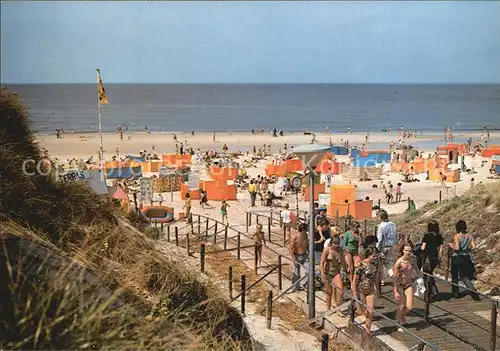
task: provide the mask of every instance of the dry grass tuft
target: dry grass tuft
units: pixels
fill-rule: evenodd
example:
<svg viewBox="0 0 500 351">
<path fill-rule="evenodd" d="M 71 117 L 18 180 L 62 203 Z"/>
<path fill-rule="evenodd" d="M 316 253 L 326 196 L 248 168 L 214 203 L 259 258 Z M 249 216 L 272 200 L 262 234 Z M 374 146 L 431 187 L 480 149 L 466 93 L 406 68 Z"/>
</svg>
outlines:
<svg viewBox="0 0 500 351">
<path fill-rule="evenodd" d="M 131 225 L 128 220 L 120 216 L 114 204 L 98 196 L 83 185 L 55 183 L 51 176 L 23 173 L 23 162 L 29 158 L 37 162 L 42 158 L 31 131 L 27 111 L 17 97 L 2 89 L 0 93 L 0 209 L 0 282 L 0 349 L 137 349 L 238 350 L 251 348 L 250 337 L 239 313 L 220 297 L 213 286 L 203 282 L 182 263 L 159 253 L 153 241 Z M 27 172 L 36 171 L 29 164 Z"/>
</svg>

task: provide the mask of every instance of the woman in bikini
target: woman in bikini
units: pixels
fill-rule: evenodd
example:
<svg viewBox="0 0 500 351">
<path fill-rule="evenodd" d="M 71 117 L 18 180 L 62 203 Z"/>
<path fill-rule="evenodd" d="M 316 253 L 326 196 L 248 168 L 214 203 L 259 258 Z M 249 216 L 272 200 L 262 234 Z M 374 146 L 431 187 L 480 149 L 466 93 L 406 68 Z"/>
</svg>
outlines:
<svg viewBox="0 0 500 351">
<path fill-rule="evenodd" d="M 381 295 L 378 288 L 381 275 L 381 266 L 378 261 L 378 251 L 373 245 L 364 250 L 363 255 L 363 259 L 355 269 L 352 290 L 353 295 L 357 297 L 367 305 L 367 309 L 359 304 L 358 311 L 365 316 L 365 331 L 369 334 L 371 334 L 371 327 L 373 315 L 373 311 L 376 298 Z"/>
<path fill-rule="evenodd" d="M 334 305 L 339 306 L 342 300 L 343 284 L 341 271 L 345 268 L 345 263 L 343 257 L 342 251 L 340 248 L 340 239 L 337 235 L 330 239 L 328 244 L 325 248 L 322 253 L 319 267 L 321 275 L 325 288 L 324 292 L 326 298 L 327 310 L 331 310 L 332 296 L 332 292 L 334 297 Z"/>
<path fill-rule="evenodd" d="M 393 290 L 395 298 L 398 302 L 398 305 L 396 313 L 396 319 L 401 324 L 406 324 L 405 316 L 413 309 L 413 297 L 414 295 L 413 282 L 421 276 L 416 259 L 413 254 L 413 245 L 410 243 L 406 243 L 402 248 L 401 257 L 396 262 L 393 267 L 394 279 L 394 286 Z"/>
</svg>

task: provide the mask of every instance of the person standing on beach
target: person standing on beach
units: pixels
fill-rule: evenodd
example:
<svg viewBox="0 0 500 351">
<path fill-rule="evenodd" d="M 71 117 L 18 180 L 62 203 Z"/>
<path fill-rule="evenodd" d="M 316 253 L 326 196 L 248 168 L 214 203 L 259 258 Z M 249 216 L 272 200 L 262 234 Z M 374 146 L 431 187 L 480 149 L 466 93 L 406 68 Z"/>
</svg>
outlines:
<svg viewBox="0 0 500 351">
<path fill-rule="evenodd" d="M 192 219 L 191 218 L 191 202 L 190 193 L 188 192 L 187 191 L 186 196 L 185 203 L 183 207 L 186 211 L 185 213 L 185 217 L 188 223 L 191 223 Z"/>
<path fill-rule="evenodd" d="M 180 144 L 180 149 L 179 147 L 180 151 L 180 154 L 183 155 L 184 153 L 184 146 L 182 142 Z"/>
<path fill-rule="evenodd" d="M 262 229 L 263 228 L 262 224 L 257 224 L 256 228 L 256 232 L 252 235 L 251 239 L 255 241 L 256 248 L 256 252 L 258 264 L 258 267 L 261 267 L 262 255 L 262 245 L 266 246 L 266 242 L 264 233 Z"/>
<path fill-rule="evenodd" d="M 442 189 L 443 187 L 446 191 L 447 189 L 446 184 L 447 176 L 445 175 L 441 172 L 439 174 L 441 179 L 441 183 Z"/>
<path fill-rule="evenodd" d="M 285 208 L 281 213 L 280 215 L 282 219 L 284 230 L 285 230 L 287 234 L 287 238 L 286 241 L 287 243 L 290 239 L 291 231 L 291 212 L 289 209 L 289 203 L 285 204 Z"/>
<path fill-rule="evenodd" d="M 255 203 L 257 194 L 257 188 L 253 179 L 252 179 L 248 188 L 249 194 L 250 192 L 251 207 L 255 207 Z"/>
<path fill-rule="evenodd" d="M 227 204 L 226 200 L 223 200 L 221 206 L 221 222 L 224 224 L 229 225 L 228 220 L 228 215 L 227 208 L 230 207 L 229 204 Z"/>
<path fill-rule="evenodd" d="M 208 201 L 207 194 L 205 190 L 201 189 L 200 192 L 200 205 L 202 209 L 205 209 L 205 205 L 208 205 Z"/>
<path fill-rule="evenodd" d="M 290 239 L 289 250 L 290 256 L 294 264 L 292 279 L 292 285 L 294 285 L 292 292 L 301 291 L 305 289 L 306 281 L 307 280 L 303 280 L 297 287 L 296 283 L 301 277 L 301 267 L 305 268 L 307 274 L 306 265 L 308 259 L 307 255 L 308 241 L 306 232 L 307 228 L 307 225 L 301 224 L 298 231 L 291 234 Z"/>
<path fill-rule="evenodd" d="M 160 206 L 162 206 L 163 200 L 164 200 L 162 195 L 161 192 L 158 196 L 159 207 Z"/>
<path fill-rule="evenodd" d="M 401 186 L 402 188 L 402 183 L 397 183 L 396 192 L 396 202 L 400 202 L 402 197 L 402 191 Z"/>
<path fill-rule="evenodd" d="M 213 141 L 215 144 L 216 140 L 216 135 L 214 131 L 213 136 Z"/>
</svg>

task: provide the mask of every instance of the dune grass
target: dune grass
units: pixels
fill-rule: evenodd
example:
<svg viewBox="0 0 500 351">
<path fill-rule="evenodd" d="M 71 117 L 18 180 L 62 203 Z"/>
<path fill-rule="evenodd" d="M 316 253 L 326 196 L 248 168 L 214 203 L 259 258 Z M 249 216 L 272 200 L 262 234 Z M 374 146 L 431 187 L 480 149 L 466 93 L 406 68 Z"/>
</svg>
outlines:
<svg viewBox="0 0 500 351">
<path fill-rule="evenodd" d="M 166 257 L 155 249 L 155 242 L 131 225 L 129 220 L 121 215 L 113 203 L 95 194 L 84 185 L 55 183 L 51 175 L 33 174 L 36 165 L 42 158 L 30 126 L 28 112 L 18 97 L 4 89 L 0 91 L 0 239 L 0 349 L 92 349 L 243 350 L 252 348 L 251 339 L 239 313 L 224 300 L 214 286 L 200 279 L 199 275 L 187 268 L 182 258 Z M 34 165 L 29 165 L 23 172 L 23 162 L 29 159 L 34 160 Z"/>
<path fill-rule="evenodd" d="M 478 247 L 474 254 L 479 273 L 479 277 L 485 287 L 500 286 L 500 276 L 494 273 L 498 270 L 498 264 L 500 257 L 500 183 L 490 183 L 488 184 L 478 184 L 469 190 L 462 196 L 446 200 L 441 203 L 430 203 L 415 211 L 396 216 L 395 220 L 398 225 L 398 232 L 411 237 L 413 242 L 418 242 L 422 238 L 429 220 L 438 220 L 445 241 L 450 243 L 455 233 L 455 225 L 458 220 L 465 220 L 468 226 L 468 230 L 474 237 Z"/>
</svg>

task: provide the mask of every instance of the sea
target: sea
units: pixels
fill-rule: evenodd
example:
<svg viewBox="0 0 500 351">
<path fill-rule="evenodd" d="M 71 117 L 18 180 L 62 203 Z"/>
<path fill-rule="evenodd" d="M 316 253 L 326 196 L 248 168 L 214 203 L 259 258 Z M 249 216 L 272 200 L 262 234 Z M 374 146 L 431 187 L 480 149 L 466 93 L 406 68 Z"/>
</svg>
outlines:
<svg viewBox="0 0 500 351">
<path fill-rule="evenodd" d="M 288 132 L 306 131 L 322 132 L 327 126 L 330 132 L 344 132 L 350 127 L 351 132 L 378 132 L 390 127 L 394 130 L 398 126 L 425 131 L 442 132 L 446 125 L 466 131 L 482 130 L 484 125 L 491 129 L 500 127 L 500 85 L 408 85 L 346 84 L 108 84 L 104 83 L 110 104 L 101 106 L 102 130 L 110 132 L 115 131 L 118 125 L 131 131 L 144 131 L 145 127 L 152 131 L 186 132 L 192 130 L 202 132 L 246 132 L 263 129 L 267 132 L 274 128 Z M 7 85 L 9 90 L 20 94 L 24 102 L 28 105 L 34 128 L 39 134 L 55 133 L 56 128 L 71 132 L 98 132 L 97 84 L 31 84 L 26 85 Z"/>
</svg>

